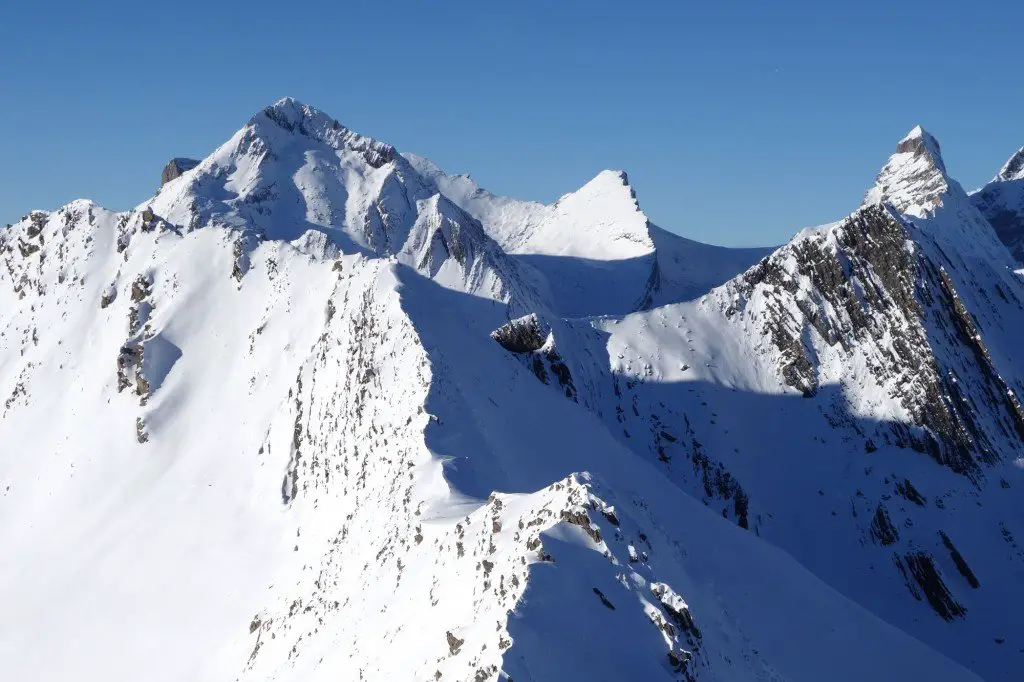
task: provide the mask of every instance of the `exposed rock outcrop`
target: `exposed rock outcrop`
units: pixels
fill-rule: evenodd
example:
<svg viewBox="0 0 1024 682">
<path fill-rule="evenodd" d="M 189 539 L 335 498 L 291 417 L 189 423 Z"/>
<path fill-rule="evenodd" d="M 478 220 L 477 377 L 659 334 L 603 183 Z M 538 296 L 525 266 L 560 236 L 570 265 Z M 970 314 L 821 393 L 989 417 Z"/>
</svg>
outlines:
<svg viewBox="0 0 1024 682">
<path fill-rule="evenodd" d="M 199 161 L 189 158 L 179 157 L 173 159 L 167 163 L 161 174 L 161 186 L 162 186 L 175 179 L 198 165 Z"/>
<path fill-rule="evenodd" d="M 576 400 L 577 390 L 570 369 L 558 351 L 553 333 L 547 324 L 539 320 L 536 314 L 533 313 L 510 321 L 491 333 L 491 337 L 525 364 L 541 382 L 558 386 L 568 398 Z"/>
</svg>

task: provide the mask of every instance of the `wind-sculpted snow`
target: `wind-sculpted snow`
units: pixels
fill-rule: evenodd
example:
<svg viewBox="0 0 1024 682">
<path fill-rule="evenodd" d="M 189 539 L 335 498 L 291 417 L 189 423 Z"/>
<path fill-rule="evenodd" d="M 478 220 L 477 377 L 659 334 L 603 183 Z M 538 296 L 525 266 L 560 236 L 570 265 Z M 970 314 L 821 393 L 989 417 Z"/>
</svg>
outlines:
<svg viewBox="0 0 1024 682">
<path fill-rule="evenodd" d="M 310 107 L 284 99 L 256 115 L 236 136 L 132 211 L 117 214 L 80 200 L 54 212 L 33 212 L 0 233 L 0 539 L 10 558 L 0 570 L 0 670 L 16 680 L 530 680 L 1016 680 L 1021 672 L 1021 615 L 1004 607 L 1024 598 L 1021 582 L 1021 371 L 1014 355 L 1024 318 L 1022 285 L 988 223 L 950 181 L 940 195 L 907 199 L 929 209 L 912 214 L 878 202 L 831 226 L 802 234 L 770 255 L 689 243 L 649 224 L 623 174 L 609 172 L 552 206 L 504 200 L 350 130 Z M 902 142 L 897 156 L 926 154 L 946 176 L 935 146 L 921 136 L 924 152 Z M 584 311 L 622 315 L 566 320 Z"/>
</svg>

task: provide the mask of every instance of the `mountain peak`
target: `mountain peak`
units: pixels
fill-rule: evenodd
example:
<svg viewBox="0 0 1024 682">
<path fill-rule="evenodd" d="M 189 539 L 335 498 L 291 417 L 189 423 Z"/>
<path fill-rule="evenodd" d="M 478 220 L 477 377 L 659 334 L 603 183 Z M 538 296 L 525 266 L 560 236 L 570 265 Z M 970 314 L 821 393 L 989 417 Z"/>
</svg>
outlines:
<svg viewBox="0 0 1024 682">
<path fill-rule="evenodd" d="M 1024 147 L 1021 147 L 1017 152 L 1012 155 L 1000 170 L 994 181 L 1004 180 L 1002 181 L 1024 180 Z"/>
<path fill-rule="evenodd" d="M 919 216 L 932 212 L 943 204 L 942 197 L 956 184 L 948 177 L 938 141 L 918 124 L 897 143 L 896 150 L 877 176 L 875 186 L 866 194 L 865 203 L 889 202 L 901 213 Z"/>
<path fill-rule="evenodd" d="M 286 132 L 303 136 L 327 145 L 337 150 L 347 149 L 360 153 L 371 166 L 378 168 L 392 161 L 397 153 L 391 145 L 366 136 L 360 135 L 324 112 L 290 97 L 285 97 L 266 107 L 252 117 L 247 127 L 253 130 L 271 146 L 269 138 L 276 137 L 273 126 Z"/>
<path fill-rule="evenodd" d="M 266 106 L 252 117 L 249 123 L 255 123 L 265 117 L 287 130 L 292 131 L 298 128 L 303 127 L 311 123 L 333 123 L 334 121 L 330 116 L 308 104 L 303 103 L 294 97 L 283 97 L 268 106 Z"/>
<path fill-rule="evenodd" d="M 559 201 L 563 200 L 568 196 L 597 194 L 606 197 L 611 196 L 624 198 L 628 195 L 627 203 L 631 205 L 633 209 L 639 211 L 639 205 L 637 201 L 635 191 L 630 184 L 626 171 L 606 169 L 600 172 L 579 189 L 569 195 L 563 196 Z"/>
<path fill-rule="evenodd" d="M 315 108 L 305 104 L 292 97 L 284 97 L 263 109 L 252 117 L 252 121 L 257 120 L 261 115 L 269 118 L 283 127 L 293 128 L 308 119 L 327 118 L 325 114 Z"/>
<path fill-rule="evenodd" d="M 897 153 L 920 155 L 925 155 L 945 174 L 945 166 L 941 154 L 941 148 L 937 140 L 920 125 L 916 125 L 897 145 Z"/>
<path fill-rule="evenodd" d="M 560 254 L 601 260 L 639 257 L 652 251 L 653 246 L 648 229 L 648 219 L 641 209 L 626 173 L 620 170 L 603 170 L 578 190 L 563 196 L 552 206 L 552 219 L 544 230 L 537 235 L 538 240 L 544 244 L 545 250 L 551 249 Z"/>
</svg>

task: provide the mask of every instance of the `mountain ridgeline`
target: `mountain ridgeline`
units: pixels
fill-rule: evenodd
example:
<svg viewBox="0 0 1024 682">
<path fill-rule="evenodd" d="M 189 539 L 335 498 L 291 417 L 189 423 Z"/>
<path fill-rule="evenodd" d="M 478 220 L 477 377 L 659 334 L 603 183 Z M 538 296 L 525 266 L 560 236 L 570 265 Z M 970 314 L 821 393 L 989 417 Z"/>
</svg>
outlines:
<svg viewBox="0 0 1024 682">
<path fill-rule="evenodd" d="M 650 223 L 625 172 L 607 171 L 550 205 L 495 196 L 471 180 L 350 130 L 315 108 L 286 98 L 264 109 L 204 160 L 175 158 L 163 170 L 158 194 L 122 213 L 80 199 L 54 211 L 32 211 L 0 234 L 0 543 L 8 551 L 0 591 L 7 613 L 0 631 L 0 669 L 18 680 L 475 680 L 715 680 L 756 681 L 881 680 L 1016 681 L 1024 672 L 1024 568 L 1024 239 L 1024 150 L 1016 152 L 987 186 L 969 194 L 948 174 L 938 142 L 919 126 L 899 142 L 857 210 L 831 225 L 801 231 L 778 249 L 731 249 L 696 243 Z"/>
</svg>

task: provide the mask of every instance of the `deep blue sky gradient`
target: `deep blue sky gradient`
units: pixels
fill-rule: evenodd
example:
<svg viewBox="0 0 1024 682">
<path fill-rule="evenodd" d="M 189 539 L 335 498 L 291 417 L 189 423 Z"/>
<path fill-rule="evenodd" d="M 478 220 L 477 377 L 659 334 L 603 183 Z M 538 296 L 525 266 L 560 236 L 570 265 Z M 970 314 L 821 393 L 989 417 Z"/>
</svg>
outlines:
<svg viewBox="0 0 1024 682">
<path fill-rule="evenodd" d="M 355 130 L 431 158 L 449 172 L 468 172 L 494 192 L 549 202 L 581 185 L 603 168 L 627 169 L 648 217 L 664 227 L 700 240 L 729 245 L 780 243 L 801 227 L 828 222 L 854 209 L 896 143 L 917 122 L 940 139 L 949 171 L 969 189 L 985 182 L 1024 141 L 1024 92 L 1020 58 L 1024 44 L 1024 3 L 931 1 L 789 2 L 464 2 L 457 0 L 385 2 L 114 2 L 12 2 L 4 8 L 0 40 L 0 223 L 11 222 L 32 208 L 55 208 L 74 198 L 88 197 L 109 208 L 131 208 L 155 191 L 162 166 L 173 155 L 204 157 L 260 108 L 288 94 L 324 110 Z"/>
</svg>

